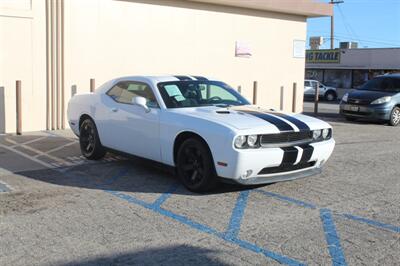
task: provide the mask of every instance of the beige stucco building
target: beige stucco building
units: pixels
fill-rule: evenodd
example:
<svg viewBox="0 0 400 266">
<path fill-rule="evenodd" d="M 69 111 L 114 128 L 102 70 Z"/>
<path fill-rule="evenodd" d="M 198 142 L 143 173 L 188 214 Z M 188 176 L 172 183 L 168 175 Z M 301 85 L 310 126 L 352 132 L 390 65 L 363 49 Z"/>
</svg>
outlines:
<svg viewBox="0 0 400 266">
<path fill-rule="evenodd" d="M 306 35 L 306 17 L 329 16 L 333 12 L 330 5 L 310 0 L 242 0 L 204 0 L 190 1 L 134 0 L 128 1 L 100 0 L 0 0 L 0 132 L 16 132 L 16 103 L 15 80 L 22 80 L 22 130 L 27 131 L 63 128 L 67 126 L 65 112 L 72 91 L 89 92 L 89 79 L 94 77 L 97 85 L 117 76 L 151 74 L 190 74 L 216 77 L 235 87 L 241 86 L 243 94 L 251 101 L 253 81 L 258 81 L 258 104 L 270 108 L 280 108 L 280 86 L 285 88 L 285 109 L 289 111 L 292 105 L 292 83 L 298 83 L 297 112 L 301 111 L 305 59 L 303 54 Z M 239 49 L 252 56 L 235 56 Z"/>
</svg>

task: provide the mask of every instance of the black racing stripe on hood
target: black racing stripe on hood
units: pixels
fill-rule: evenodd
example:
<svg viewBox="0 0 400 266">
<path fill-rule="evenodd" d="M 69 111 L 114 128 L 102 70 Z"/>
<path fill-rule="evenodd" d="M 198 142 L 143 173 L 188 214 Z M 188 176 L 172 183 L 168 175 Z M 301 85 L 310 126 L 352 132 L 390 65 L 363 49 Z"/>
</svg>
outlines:
<svg viewBox="0 0 400 266">
<path fill-rule="evenodd" d="M 294 147 L 283 147 L 285 148 L 281 148 L 284 152 L 283 158 L 281 164 L 281 166 L 295 165 L 293 164 L 296 162 L 298 154 L 298 149 Z"/>
<path fill-rule="evenodd" d="M 180 80 L 181 81 L 188 81 L 193 79 L 188 76 L 173 76 L 176 78 Z"/>
<path fill-rule="evenodd" d="M 194 78 L 200 81 L 208 81 L 208 79 L 204 77 L 200 76 L 191 76 Z"/>
<path fill-rule="evenodd" d="M 239 108 L 241 109 L 234 109 L 233 107 L 233 111 L 234 110 L 248 114 L 252 115 L 256 117 L 264 120 L 274 125 L 281 131 L 294 131 L 294 128 L 289 124 L 282 120 L 267 113 L 266 113 L 251 109 L 245 109 Z"/>
<path fill-rule="evenodd" d="M 292 123 L 301 130 L 304 131 L 310 130 L 310 128 L 307 124 L 300 120 L 292 116 L 281 113 L 275 112 L 266 112 L 271 114 L 282 118 Z"/>
</svg>

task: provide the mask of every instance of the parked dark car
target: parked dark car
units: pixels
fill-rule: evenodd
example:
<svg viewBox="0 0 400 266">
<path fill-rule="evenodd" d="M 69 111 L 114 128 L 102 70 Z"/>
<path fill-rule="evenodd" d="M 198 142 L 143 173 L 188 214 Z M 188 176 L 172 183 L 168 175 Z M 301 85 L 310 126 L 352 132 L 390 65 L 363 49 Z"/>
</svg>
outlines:
<svg viewBox="0 0 400 266">
<path fill-rule="evenodd" d="M 352 121 L 360 118 L 377 121 L 382 121 L 389 122 L 390 125 L 397 126 L 400 124 L 400 73 L 398 74 L 391 74 L 377 77 L 367 82 L 360 88 L 352 91 L 344 95 L 340 104 L 340 112 L 347 120 Z"/>
</svg>

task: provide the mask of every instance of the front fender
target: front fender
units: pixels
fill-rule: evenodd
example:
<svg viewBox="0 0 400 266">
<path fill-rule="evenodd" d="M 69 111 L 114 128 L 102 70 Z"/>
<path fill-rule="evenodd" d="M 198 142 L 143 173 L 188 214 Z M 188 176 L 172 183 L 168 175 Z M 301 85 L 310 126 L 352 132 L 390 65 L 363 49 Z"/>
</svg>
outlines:
<svg viewBox="0 0 400 266">
<path fill-rule="evenodd" d="M 168 165 L 175 166 L 174 157 L 174 144 L 178 135 L 184 132 L 190 132 L 198 135 L 205 140 L 210 150 L 214 160 L 214 164 L 227 158 L 227 153 L 232 146 L 233 138 L 235 134 L 231 129 L 218 123 L 203 119 L 200 118 L 188 117 L 178 114 L 170 113 L 162 113 L 160 121 L 160 131 L 161 155 L 163 163 Z"/>
</svg>

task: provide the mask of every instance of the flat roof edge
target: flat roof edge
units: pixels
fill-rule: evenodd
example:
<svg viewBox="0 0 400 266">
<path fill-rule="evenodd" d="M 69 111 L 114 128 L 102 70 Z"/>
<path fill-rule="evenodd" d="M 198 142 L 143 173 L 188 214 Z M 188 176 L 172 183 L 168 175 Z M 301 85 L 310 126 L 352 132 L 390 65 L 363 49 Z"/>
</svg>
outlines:
<svg viewBox="0 0 400 266">
<path fill-rule="evenodd" d="M 313 17 L 333 16 L 333 5 L 326 3 L 318 2 L 314 0 L 298 0 L 294 1 L 276 0 L 247 0 L 243 1 L 235 0 L 187 0 L 185 1 L 204 3 L 227 6 L 250 9 L 273 12 L 289 14 L 303 16 L 312 18 Z"/>
</svg>

